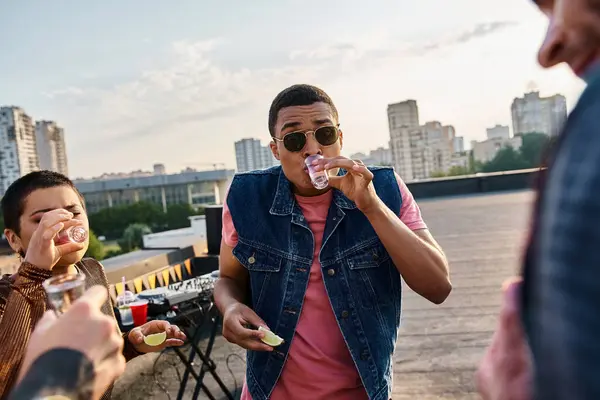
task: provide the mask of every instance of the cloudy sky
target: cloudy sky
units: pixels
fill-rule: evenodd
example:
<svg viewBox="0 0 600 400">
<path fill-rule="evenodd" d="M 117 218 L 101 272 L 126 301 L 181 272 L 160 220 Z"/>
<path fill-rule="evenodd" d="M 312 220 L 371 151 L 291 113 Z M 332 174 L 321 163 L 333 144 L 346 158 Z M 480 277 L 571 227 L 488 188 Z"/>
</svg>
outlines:
<svg viewBox="0 0 600 400">
<path fill-rule="evenodd" d="M 536 65 L 535 52 L 547 26 L 544 18 L 528 0 L 367 0 L 251 0 L 212 1 L 202 0 L 157 1 L 127 0 L 84 1 L 6 0 L 0 6 L 0 105 L 19 105 L 35 118 L 57 120 L 66 130 L 70 173 L 74 176 L 93 176 L 108 172 L 148 169 L 157 161 L 166 164 L 168 172 L 176 172 L 187 166 L 210 169 L 213 162 L 235 168 L 234 141 L 248 136 L 268 141 L 267 113 L 271 100 L 280 90 L 294 83 L 311 83 L 321 86 L 331 95 L 339 108 L 347 154 L 388 144 L 386 104 L 411 98 L 418 101 L 422 122 L 435 119 L 454 126 L 467 142 L 485 137 L 485 127 L 510 123 L 510 103 L 530 88 L 538 88 L 544 96 L 560 92 L 567 96 L 570 110 L 584 86 L 563 67 L 544 72 Z"/>
</svg>

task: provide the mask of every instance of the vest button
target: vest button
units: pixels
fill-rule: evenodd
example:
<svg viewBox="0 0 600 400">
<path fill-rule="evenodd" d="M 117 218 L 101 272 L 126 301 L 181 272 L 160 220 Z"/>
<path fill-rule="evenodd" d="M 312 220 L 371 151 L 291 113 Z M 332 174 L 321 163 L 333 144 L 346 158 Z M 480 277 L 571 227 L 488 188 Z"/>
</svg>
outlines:
<svg viewBox="0 0 600 400">
<path fill-rule="evenodd" d="M 327 272 L 329 276 L 334 276 L 335 274 L 335 270 L 333 269 L 329 269 Z"/>
<path fill-rule="evenodd" d="M 252 256 L 251 255 L 248 259 L 249 264 L 254 264 L 256 261 L 256 259 Z"/>
<path fill-rule="evenodd" d="M 348 317 L 349 316 L 349 312 L 347 310 L 343 310 L 341 314 L 342 318 L 344 318 L 344 319 Z"/>
</svg>

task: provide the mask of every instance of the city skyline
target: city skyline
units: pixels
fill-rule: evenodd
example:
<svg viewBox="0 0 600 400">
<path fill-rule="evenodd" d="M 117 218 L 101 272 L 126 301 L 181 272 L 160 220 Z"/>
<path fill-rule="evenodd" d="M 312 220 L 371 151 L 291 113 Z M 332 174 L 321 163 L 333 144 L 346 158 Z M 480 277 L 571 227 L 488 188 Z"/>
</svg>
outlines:
<svg viewBox="0 0 600 400">
<path fill-rule="evenodd" d="M 265 169 L 279 164 L 279 161 L 275 158 L 269 145 L 263 145 L 260 139 L 252 138 L 244 138 L 235 142 L 234 146 L 236 158 L 236 168 L 237 172 L 244 172 L 254 170 Z"/>
<path fill-rule="evenodd" d="M 496 124 L 511 125 L 510 103 L 533 88 L 532 80 L 543 97 L 561 92 L 567 99 L 568 109 L 572 109 L 583 86 L 564 66 L 543 72 L 535 62 L 536 49 L 546 29 L 544 18 L 527 0 L 508 0 L 500 4 L 481 4 L 475 0 L 461 0 L 425 28 L 418 21 L 429 20 L 444 3 L 440 0 L 424 0 L 418 3 L 378 0 L 371 11 L 359 13 L 354 0 L 342 7 L 331 4 L 318 6 L 325 14 L 336 15 L 327 25 L 316 21 L 312 12 L 317 3 L 309 1 L 300 8 L 289 2 L 273 5 L 262 1 L 238 4 L 239 13 L 231 14 L 229 5 L 201 5 L 185 0 L 176 9 L 163 4 L 152 8 L 144 19 L 139 18 L 139 0 L 123 5 L 112 0 L 101 4 L 51 5 L 38 0 L 1 6 L 0 34 L 9 39 L 0 43 L 1 54 L 10 54 L 13 62 L 0 65 L 0 104 L 17 104 L 36 117 L 60 121 L 61 126 L 70 133 L 67 148 L 70 175 L 87 177 L 132 170 L 161 161 L 176 171 L 198 162 L 225 163 L 227 168 L 235 168 L 235 156 L 230 144 L 247 136 L 268 140 L 267 113 L 272 98 L 286 86 L 298 82 L 317 84 L 329 93 L 339 109 L 346 155 L 388 145 L 389 137 L 385 105 L 406 99 L 417 99 L 422 110 L 421 121 L 439 120 L 453 125 L 466 142 L 485 139 L 486 129 Z M 272 33 L 286 14 L 307 22 L 302 28 L 286 26 L 279 36 Z M 30 63 L 32 53 L 37 58 L 52 58 L 52 63 Z M 108 19 L 121 28 L 105 29 Z"/>
<path fill-rule="evenodd" d="M 448 126 L 452 131 L 452 151 L 457 158 L 444 161 L 448 166 L 465 164 L 464 157 L 459 154 L 467 150 L 476 150 L 475 154 L 483 154 L 484 148 L 487 155 L 475 158 L 487 161 L 498 150 L 499 136 L 506 139 L 504 143 L 518 149 L 521 144 L 514 136 L 530 132 L 540 132 L 551 135 L 556 133 L 556 129 L 550 129 L 554 133 L 546 132 L 549 127 L 531 130 L 526 129 L 521 132 L 511 131 L 509 126 L 496 123 L 494 126 L 486 128 L 486 137 L 481 141 L 471 140 L 469 148 L 465 148 L 464 136 L 457 136 L 453 126 Z M 51 169 L 68 175 L 67 158 L 65 151 L 64 130 L 53 121 L 36 121 L 34 125 L 40 169 Z M 270 167 L 278 164 L 278 161 L 274 158 L 268 145 L 263 145 L 260 138 L 244 138 L 234 142 L 236 163 L 235 168 L 236 172 L 242 172 Z M 539 91 L 531 91 L 520 97 L 515 97 L 511 105 L 513 127 L 517 122 L 514 112 L 515 104 L 526 104 L 533 101 L 534 107 L 525 108 L 519 118 L 524 118 L 530 126 L 543 125 L 546 115 L 539 115 L 540 107 L 536 102 L 550 101 L 549 106 L 557 99 L 562 103 L 562 110 L 565 114 L 555 121 L 551 119 L 548 123 L 558 127 L 566 116 L 564 96 L 560 94 L 554 94 L 546 98 L 540 98 Z M 394 165 L 389 141 L 382 146 L 361 149 L 347 156 L 354 159 L 360 158 L 369 165 Z M 153 163 L 154 172 L 139 169 L 128 171 L 103 172 L 100 176 L 84 177 L 79 176 L 72 178 L 81 181 L 97 179 L 104 180 L 121 179 L 127 177 L 160 175 L 165 173 L 165 165 L 161 163 Z M 420 126 L 418 101 L 410 99 L 398 103 L 388 104 L 388 125 L 390 129 L 397 119 L 389 114 L 392 108 L 408 103 L 409 109 L 404 116 L 408 121 L 407 127 Z M 169 174 L 176 174 L 206 170 L 210 168 L 195 168 L 185 164 L 180 171 Z M 225 163 L 199 163 L 195 162 L 190 164 L 210 166 L 215 170 L 219 167 L 232 168 Z M 439 123 L 440 121 L 432 120 L 424 123 L 424 127 Z M 535 119 L 526 118 L 527 113 L 534 113 Z M 44 156 L 54 158 L 54 161 L 45 161 Z M 551 107 L 546 110 L 546 105 L 540 109 L 550 113 Z M 20 107 L 11 106 L 24 112 Z M 407 178 L 412 178 L 412 174 L 408 173 Z M 479 143 L 479 149 L 474 148 Z M 157 168 L 163 172 L 157 173 Z M 403 169 L 396 164 L 396 168 Z"/>
<path fill-rule="evenodd" d="M 451 125 L 445 125 L 438 120 L 423 122 L 420 118 L 421 112 L 417 101 L 412 99 L 392 104 L 387 107 L 390 141 L 390 151 L 395 169 L 402 178 L 408 182 L 415 180 L 430 178 L 433 174 L 447 172 L 455 163 L 464 164 L 464 138 L 456 134 L 456 129 Z M 455 159 L 458 155 L 460 160 Z"/>
<path fill-rule="evenodd" d="M 1 196 L 10 184 L 20 177 L 34 171 L 42 169 L 59 172 L 68 176 L 68 159 L 64 134 L 64 129 L 55 122 L 46 120 L 37 121 L 21 107 L 12 106 L 8 107 L 0 105 L 0 194 Z"/>
</svg>

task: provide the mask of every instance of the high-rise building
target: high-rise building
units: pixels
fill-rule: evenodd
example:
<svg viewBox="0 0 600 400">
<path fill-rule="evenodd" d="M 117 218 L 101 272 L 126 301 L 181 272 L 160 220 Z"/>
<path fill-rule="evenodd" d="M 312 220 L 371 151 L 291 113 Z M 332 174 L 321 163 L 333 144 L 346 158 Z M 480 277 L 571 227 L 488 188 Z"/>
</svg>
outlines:
<svg viewBox="0 0 600 400">
<path fill-rule="evenodd" d="M 252 138 L 248 138 L 235 142 L 235 147 L 237 168 L 238 172 L 243 172 L 268 168 L 278 164 L 278 162 L 273 155 L 269 147 L 270 146 L 262 146 L 260 140 Z"/>
<path fill-rule="evenodd" d="M 494 127 L 486 129 L 487 139 L 481 142 L 475 141 L 471 141 L 471 145 L 474 160 L 485 163 L 493 160 L 500 149 L 507 147 L 511 147 L 515 150 L 519 150 L 522 145 L 522 136 L 511 136 L 509 127 L 497 124 Z"/>
<path fill-rule="evenodd" d="M 566 121 L 567 115 L 566 98 L 559 94 L 547 98 L 540 97 L 539 92 L 535 91 L 534 92 L 526 93 L 523 98 L 515 98 L 511 107 L 513 130 L 514 135 L 530 133 L 543 133 L 549 136 L 554 136 L 558 134 Z"/>
<path fill-rule="evenodd" d="M 261 153 L 262 159 L 261 157 L 262 167 L 260 168 L 268 168 L 278 164 L 278 160 L 276 160 L 270 147 L 268 146 L 262 146 L 261 149 Z"/>
<path fill-rule="evenodd" d="M 413 175 L 411 160 L 410 144 L 408 131 L 419 126 L 419 114 L 417 102 L 414 100 L 408 100 L 388 105 L 387 110 L 390 135 L 390 149 L 392 153 L 393 162 L 396 169 L 406 180 L 410 180 Z"/>
<path fill-rule="evenodd" d="M 417 103 L 415 100 L 407 100 L 402 102 L 391 104 L 389 104 L 387 110 L 390 133 L 393 130 L 405 127 L 414 127 L 419 126 L 419 115 Z"/>
<path fill-rule="evenodd" d="M 489 139 L 499 138 L 504 139 L 509 139 L 510 137 L 510 130 L 508 126 L 505 126 L 497 124 L 494 127 L 486 129 L 487 137 Z"/>
<path fill-rule="evenodd" d="M 355 159 L 361 160 L 365 164 L 369 166 L 392 166 L 393 162 L 392 153 L 390 149 L 382 147 L 376 149 L 371 151 L 368 155 L 360 152 L 350 155 L 350 159 Z"/>
<path fill-rule="evenodd" d="M 452 165 L 452 156 L 457 145 L 454 127 L 443 125 L 439 122 L 433 121 L 421 126 L 397 128 L 391 131 L 390 145 L 394 159 L 394 165 L 399 174 L 407 181 L 430 178 L 434 173 L 448 171 Z M 461 141 L 457 141 L 459 146 Z"/>
<path fill-rule="evenodd" d="M 522 136 L 516 136 L 507 138 L 503 137 L 493 137 L 484 141 L 480 142 L 473 141 L 472 144 L 473 158 L 477 161 L 485 163 L 494 159 L 499 150 L 505 147 L 511 147 L 515 150 L 519 150 L 522 145 Z"/>
<path fill-rule="evenodd" d="M 411 99 L 400 103 L 388 105 L 388 115 L 390 134 L 390 148 L 394 166 L 397 172 L 407 181 L 430 178 L 434 173 L 446 172 L 453 166 L 457 165 L 453 158 L 455 154 L 461 154 L 464 150 L 464 138 L 456 136 L 454 126 L 444 125 L 437 121 L 428 122 L 424 125 L 419 125 L 419 114 L 417 102 Z"/>
<path fill-rule="evenodd" d="M 453 148 L 453 152 L 456 153 L 460 153 L 464 152 L 464 137 L 460 136 L 455 136 L 452 138 Z"/>
<path fill-rule="evenodd" d="M 68 176 L 68 165 L 64 134 L 64 130 L 52 121 L 37 121 L 35 126 L 36 138 L 36 145 L 40 169 L 55 171 Z"/>
<path fill-rule="evenodd" d="M 370 152 L 369 157 L 374 161 L 374 165 L 389 166 L 393 165 L 393 159 L 391 150 L 389 148 L 380 147 Z"/>
<path fill-rule="evenodd" d="M 470 165 L 470 157 L 468 152 L 464 151 L 460 153 L 453 153 L 450 162 L 450 167 L 456 167 L 466 169 L 468 169 Z"/>
<path fill-rule="evenodd" d="M 36 138 L 34 126 L 32 118 L 26 114 L 24 110 L 18 107 L 11 106 L 7 107 L 0 107 L 0 194 L 3 194 L 10 184 L 20 177 L 31 172 L 39 169 L 39 161 L 36 146 Z"/>
</svg>

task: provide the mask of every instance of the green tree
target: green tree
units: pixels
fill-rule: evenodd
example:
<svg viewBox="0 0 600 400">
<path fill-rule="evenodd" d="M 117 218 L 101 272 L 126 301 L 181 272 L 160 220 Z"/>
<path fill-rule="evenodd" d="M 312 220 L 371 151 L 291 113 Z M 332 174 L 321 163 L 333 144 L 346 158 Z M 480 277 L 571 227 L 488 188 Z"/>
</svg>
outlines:
<svg viewBox="0 0 600 400">
<path fill-rule="evenodd" d="M 155 231 L 160 231 L 166 229 L 166 217 L 161 207 L 155 204 L 144 202 L 140 202 L 129 205 L 123 205 L 115 207 L 103 209 L 89 216 L 90 224 L 94 229 L 98 235 L 102 235 L 110 239 L 122 238 L 125 230 L 129 225 L 137 223 L 145 224 Z"/>
<path fill-rule="evenodd" d="M 469 151 L 469 162 L 468 169 L 470 174 L 475 174 L 473 173 L 481 172 L 483 167 L 483 163 L 481 161 L 475 160 L 474 156 L 474 152 L 472 151 L 473 150 Z"/>
<path fill-rule="evenodd" d="M 100 261 L 104 259 L 105 253 L 104 245 L 99 241 L 97 237 L 91 229 L 89 232 L 89 245 L 85 255 L 85 257 L 90 257 Z"/>
<path fill-rule="evenodd" d="M 449 170 L 447 174 L 447 176 L 461 176 L 470 174 L 470 171 L 468 167 L 460 166 L 452 166 Z"/>
<path fill-rule="evenodd" d="M 117 242 L 124 253 L 127 253 L 132 251 L 143 247 L 143 236 L 147 234 L 152 233 L 152 231 L 148 225 L 141 223 L 133 223 L 124 230 L 122 239 Z"/>
<path fill-rule="evenodd" d="M 181 203 L 168 206 L 166 216 L 166 224 L 169 229 L 179 229 L 191 226 L 190 225 L 189 216 L 199 215 L 199 211 L 194 210 L 194 208 L 190 205 L 186 203 Z"/>
<path fill-rule="evenodd" d="M 522 135 L 522 145 L 519 152 L 527 168 L 534 168 L 540 165 L 542 156 L 550 143 L 550 138 L 546 134 L 540 133 L 528 133 Z"/>
<path fill-rule="evenodd" d="M 493 159 L 482 166 L 482 172 L 496 172 L 514 170 L 522 169 L 527 168 L 527 164 L 525 162 L 522 158 L 520 153 L 515 150 L 510 146 L 508 146 L 503 148 L 498 151 Z"/>
<path fill-rule="evenodd" d="M 444 177 L 447 175 L 442 171 L 435 171 L 430 174 L 431 179 L 432 178 L 439 178 Z"/>
<path fill-rule="evenodd" d="M 540 166 L 542 156 L 552 141 L 548 136 L 542 133 L 533 133 L 521 134 L 522 142 L 521 148 L 517 151 L 511 147 L 507 147 L 500 149 L 492 160 L 486 163 L 482 163 L 474 159 L 472 150 L 469 159 L 469 168 L 471 173 L 480 172 L 495 172 L 522 169 L 533 168 Z"/>
<path fill-rule="evenodd" d="M 195 209 L 186 203 L 170 205 L 164 213 L 162 207 L 152 203 L 140 202 L 129 205 L 124 205 L 103 209 L 89 216 L 90 224 L 93 227 L 96 234 L 104 236 L 109 240 L 117 240 L 122 246 L 122 251 L 127 252 L 130 247 L 124 240 L 126 228 L 134 224 L 142 224 L 146 226 L 153 232 L 160 232 L 166 230 L 183 228 L 190 226 L 189 217 L 195 215 L 204 215 L 204 208 Z M 110 254 L 114 255 L 115 251 Z"/>
</svg>

